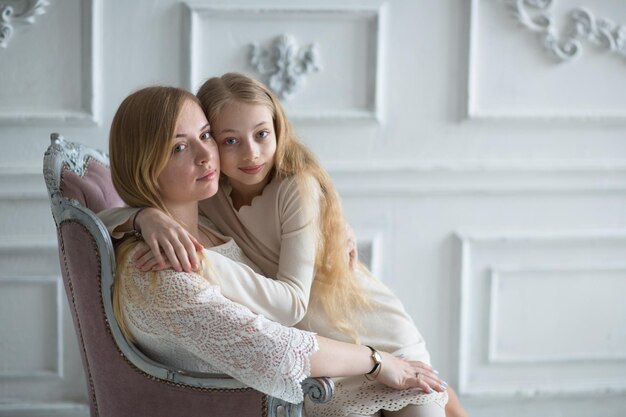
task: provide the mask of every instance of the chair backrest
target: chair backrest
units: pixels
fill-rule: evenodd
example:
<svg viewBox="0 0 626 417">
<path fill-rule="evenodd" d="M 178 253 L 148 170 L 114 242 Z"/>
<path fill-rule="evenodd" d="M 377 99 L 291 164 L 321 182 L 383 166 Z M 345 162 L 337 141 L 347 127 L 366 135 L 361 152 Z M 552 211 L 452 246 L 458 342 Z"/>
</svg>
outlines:
<svg viewBox="0 0 626 417">
<path fill-rule="evenodd" d="M 44 175 L 57 228 L 60 261 L 64 283 L 80 347 L 83 365 L 88 385 L 91 416 L 170 416 L 174 415 L 197 416 L 214 415 L 218 416 L 268 415 L 272 415 L 274 400 L 225 375 L 192 375 L 170 369 L 147 358 L 123 337 L 113 314 L 111 298 L 115 264 L 113 245 L 105 227 L 93 211 L 115 206 L 122 206 L 122 202 L 112 186 L 107 156 L 101 152 L 66 141 L 58 134 L 52 134 L 52 142 L 44 156 Z"/>
</svg>

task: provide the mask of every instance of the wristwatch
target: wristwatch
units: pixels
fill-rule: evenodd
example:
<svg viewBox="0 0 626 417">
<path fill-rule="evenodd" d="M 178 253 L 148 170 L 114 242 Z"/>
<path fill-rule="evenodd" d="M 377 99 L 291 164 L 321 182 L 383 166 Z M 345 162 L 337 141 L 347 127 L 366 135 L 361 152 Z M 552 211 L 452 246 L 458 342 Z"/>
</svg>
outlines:
<svg viewBox="0 0 626 417">
<path fill-rule="evenodd" d="M 366 373 L 365 376 L 368 380 L 375 380 L 382 368 L 382 356 L 377 350 L 370 346 L 366 345 L 371 351 L 371 358 L 374 364 L 370 372 Z"/>
</svg>

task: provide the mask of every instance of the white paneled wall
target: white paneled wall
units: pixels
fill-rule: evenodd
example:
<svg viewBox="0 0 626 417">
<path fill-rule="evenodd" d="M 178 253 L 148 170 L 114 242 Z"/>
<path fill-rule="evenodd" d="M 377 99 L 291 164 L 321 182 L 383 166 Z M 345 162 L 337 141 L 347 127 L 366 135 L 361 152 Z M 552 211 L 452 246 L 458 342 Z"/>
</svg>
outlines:
<svg viewBox="0 0 626 417">
<path fill-rule="evenodd" d="M 457 390 L 472 417 L 623 416 L 626 411 L 626 77 L 626 10 L 623 0 L 516 0 L 404 0 L 330 1 L 202 0 L 194 1 L 50 0 L 46 2 L 0 0 L 0 7 L 13 6 L 14 14 L 0 24 L 12 30 L 0 53 L 0 215 L 0 416 L 88 416 L 86 391 L 79 351 L 60 278 L 54 231 L 41 171 L 41 161 L 53 130 L 70 139 L 106 150 L 108 127 L 119 102 L 134 89 L 156 83 L 196 89 L 207 77 L 238 70 L 269 82 L 268 60 L 259 73 L 250 60 L 253 45 L 270 54 L 274 47 L 294 48 L 296 73 L 287 81 L 283 102 L 301 138 L 315 151 L 336 182 L 348 217 L 359 238 L 361 254 L 376 274 L 400 296 L 426 338 L 436 368 Z M 39 7 L 31 24 L 19 16 L 30 6 Z M 577 23 L 580 35 L 570 35 Z"/>
<path fill-rule="evenodd" d="M 291 116 L 296 120 L 375 120 L 380 117 L 379 88 L 381 73 L 381 41 L 384 12 L 383 3 L 316 5 L 314 1 L 308 4 L 300 2 L 285 6 L 277 6 L 260 2 L 243 6 L 239 5 L 204 3 L 186 3 L 186 24 L 189 32 L 188 59 L 189 79 L 186 87 L 196 91 L 210 74 L 221 74 L 236 69 L 254 74 L 248 61 L 252 43 L 267 51 L 275 47 L 293 46 L 295 52 L 311 44 L 324 56 L 317 59 L 317 68 L 308 75 L 302 75 L 302 87 L 293 90 L 288 102 Z M 331 45 L 333 49 L 332 56 L 328 56 L 320 48 Z M 283 36 L 288 38 L 291 42 L 280 41 Z M 326 94 L 318 94 L 321 88 Z"/>
<path fill-rule="evenodd" d="M 7 25 L 15 33 L 6 42 L 6 46 L 3 50 L 3 76 L 0 80 L 1 101 L 0 106 L 0 123 L 9 125 L 16 124 L 25 126 L 58 124 L 67 125 L 94 124 L 97 120 L 97 73 L 99 69 L 97 39 L 99 28 L 96 23 L 99 13 L 97 7 L 99 0 L 64 0 L 45 4 L 48 2 L 5 1 L 1 4 L 14 7 Z M 29 27 L 22 14 L 39 11 L 43 16 L 35 16 L 33 27 Z"/>
</svg>

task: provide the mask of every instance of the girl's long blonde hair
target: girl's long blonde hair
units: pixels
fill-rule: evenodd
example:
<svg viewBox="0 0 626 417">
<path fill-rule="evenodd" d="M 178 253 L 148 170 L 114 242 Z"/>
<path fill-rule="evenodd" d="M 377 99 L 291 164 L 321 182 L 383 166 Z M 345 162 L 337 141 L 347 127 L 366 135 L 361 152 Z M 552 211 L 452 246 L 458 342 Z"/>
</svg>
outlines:
<svg viewBox="0 0 626 417">
<path fill-rule="evenodd" d="M 170 157 L 172 139 L 175 135 L 177 120 L 186 101 L 190 100 L 200 105 L 198 99 L 190 92 L 174 87 L 154 86 L 141 89 L 126 97 L 120 105 L 112 121 L 109 140 L 109 149 L 111 173 L 114 186 L 121 198 L 131 207 L 154 207 L 169 213 L 160 195 L 158 180 Z M 116 249 L 117 266 L 113 296 L 114 313 L 122 331 L 128 339 L 133 340 L 127 328 L 120 302 L 120 288 L 127 271 L 128 257 L 138 241 L 135 237 L 127 237 Z"/>
<path fill-rule="evenodd" d="M 295 177 L 302 192 L 305 192 L 305 177 L 312 176 L 319 184 L 321 191 L 319 218 L 320 222 L 319 239 L 315 263 L 315 278 L 313 282 L 312 293 L 321 303 L 327 315 L 334 326 L 358 340 L 355 329 L 357 309 L 367 306 L 367 301 L 353 271 L 350 269 L 346 246 L 345 223 L 339 197 L 329 176 L 313 154 L 296 136 L 279 101 L 265 85 L 247 76 L 236 73 L 227 73 L 222 76 L 209 79 L 200 88 L 197 95 L 207 115 L 209 122 L 213 124 L 225 105 L 234 101 L 264 105 L 272 112 L 277 145 L 274 161 L 273 175 L 280 179 Z"/>
</svg>

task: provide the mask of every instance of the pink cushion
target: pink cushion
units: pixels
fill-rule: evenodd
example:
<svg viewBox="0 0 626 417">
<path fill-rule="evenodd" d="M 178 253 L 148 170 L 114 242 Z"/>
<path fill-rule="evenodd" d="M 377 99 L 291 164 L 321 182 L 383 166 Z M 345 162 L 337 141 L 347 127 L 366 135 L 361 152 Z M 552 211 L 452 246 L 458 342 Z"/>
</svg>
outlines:
<svg viewBox="0 0 626 417">
<path fill-rule="evenodd" d="M 90 159 L 83 176 L 81 177 L 69 169 L 65 168 L 63 172 L 61 190 L 64 197 L 75 199 L 95 213 L 97 213 L 107 208 L 125 206 L 124 202 L 119 196 L 114 187 L 111 178 L 110 169 L 94 159 Z"/>
</svg>

